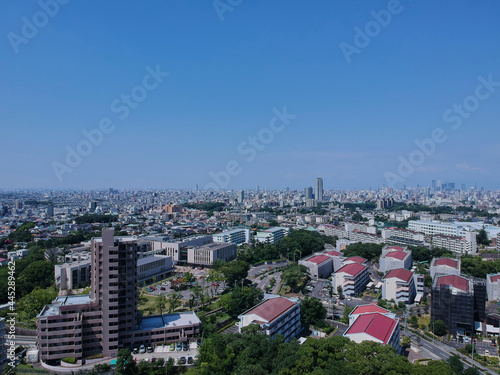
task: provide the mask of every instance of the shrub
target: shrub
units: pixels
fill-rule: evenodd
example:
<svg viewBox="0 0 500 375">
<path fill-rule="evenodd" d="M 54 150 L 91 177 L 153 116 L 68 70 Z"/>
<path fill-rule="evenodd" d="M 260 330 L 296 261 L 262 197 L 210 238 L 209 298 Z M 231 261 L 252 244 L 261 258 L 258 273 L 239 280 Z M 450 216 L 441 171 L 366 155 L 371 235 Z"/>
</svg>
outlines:
<svg viewBox="0 0 500 375">
<path fill-rule="evenodd" d="M 62 361 L 69 364 L 76 364 L 76 358 L 74 357 L 64 357 L 66 358 L 62 358 Z"/>
<path fill-rule="evenodd" d="M 103 358 L 103 354 L 101 352 L 100 354 L 92 355 L 93 356 L 88 356 L 87 359 L 96 359 Z"/>
</svg>

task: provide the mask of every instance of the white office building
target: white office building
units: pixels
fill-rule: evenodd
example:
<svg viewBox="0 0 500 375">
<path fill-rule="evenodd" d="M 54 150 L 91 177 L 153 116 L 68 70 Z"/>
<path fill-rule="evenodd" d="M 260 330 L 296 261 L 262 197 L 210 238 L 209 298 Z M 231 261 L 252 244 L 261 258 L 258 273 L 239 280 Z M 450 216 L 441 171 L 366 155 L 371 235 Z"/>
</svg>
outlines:
<svg viewBox="0 0 500 375">
<path fill-rule="evenodd" d="M 212 235 L 213 242 L 218 243 L 230 243 L 238 245 L 245 243 L 251 243 L 251 234 L 250 229 L 246 228 L 238 228 L 218 233 Z"/>
</svg>

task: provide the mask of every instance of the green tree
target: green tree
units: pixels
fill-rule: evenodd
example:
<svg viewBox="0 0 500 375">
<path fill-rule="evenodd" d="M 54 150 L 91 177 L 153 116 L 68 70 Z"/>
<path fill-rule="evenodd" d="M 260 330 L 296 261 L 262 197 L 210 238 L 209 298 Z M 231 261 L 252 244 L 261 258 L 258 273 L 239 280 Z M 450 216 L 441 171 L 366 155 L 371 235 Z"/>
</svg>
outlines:
<svg viewBox="0 0 500 375">
<path fill-rule="evenodd" d="M 326 318 L 327 311 L 326 309 L 318 298 L 306 296 L 301 302 L 300 306 L 301 314 L 301 319 L 302 323 L 307 325 L 311 324 L 313 325 L 317 324 Z"/>
<path fill-rule="evenodd" d="M 290 287 L 292 291 L 296 291 L 299 285 L 304 281 L 308 274 L 308 270 L 305 266 L 294 263 L 287 268 L 282 272 L 281 279 Z"/>
<path fill-rule="evenodd" d="M 135 375 L 137 369 L 136 364 L 133 358 L 129 349 L 124 348 L 119 350 L 118 352 L 116 370 L 115 375 Z"/>
<path fill-rule="evenodd" d="M 158 312 L 158 313 L 162 314 L 165 309 L 167 303 L 167 299 L 166 298 L 163 294 L 161 294 L 156 298 L 155 303 L 155 307 Z"/>
<path fill-rule="evenodd" d="M 337 285 L 337 293 L 340 297 L 341 296 L 343 295 L 343 288 L 340 284 L 338 287 Z"/>
<path fill-rule="evenodd" d="M 476 240 L 477 244 L 482 245 L 486 245 L 486 246 L 490 244 L 490 242 L 488 239 L 487 233 L 486 232 L 484 228 L 477 233 Z"/>
<path fill-rule="evenodd" d="M 188 272 L 186 272 L 183 277 L 184 281 L 186 284 L 190 284 L 195 281 L 195 277 L 192 273 Z"/>
<path fill-rule="evenodd" d="M 246 262 L 241 260 L 236 260 L 231 262 L 230 262 L 221 267 L 221 271 L 225 278 L 227 283 L 234 286 L 242 281 L 248 276 L 248 272 L 251 266 Z"/>
<path fill-rule="evenodd" d="M 17 280 L 17 287 L 20 291 L 22 295 L 30 293 L 35 287 L 46 288 L 54 284 L 54 269 L 53 265 L 49 262 L 45 260 L 38 260 L 30 264 L 19 273 Z"/>
<path fill-rule="evenodd" d="M 437 320 L 430 324 L 433 326 L 433 333 L 437 335 L 438 336 L 444 336 L 447 332 L 447 328 L 445 324 L 442 320 Z"/>
<path fill-rule="evenodd" d="M 234 288 L 231 293 L 224 294 L 220 299 L 220 303 L 224 308 L 228 314 L 235 318 L 240 314 L 262 301 L 263 297 L 263 292 L 258 288 L 252 285 L 241 288 L 242 287 L 238 287 Z"/>
<path fill-rule="evenodd" d="M 40 312 L 46 304 L 50 304 L 57 296 L 57 291 L 54 287 L 50 287 L 45 289 L 40 289 L 39 287 L 35 287 L 32 292 L 28 294 L 20 299 L 17 306 L 18 310 L 22 311 L 27 319 L 34 319 Z"/>
<path fill-rule="evenodd" d="M 169 294 L 167 299 L 168 305 L 168 313 L 172 313 L 173 312 L 179 307 L 182 305 L 182 300 L 181 302 L 182 296 L 182 295 L 178 293 L 174 292 L 170 294 Z"/>
<path fill-rule="evenodd" d="M 463 373 L 464 368 L 463 364 L 458 355 L 454 355 L 450 357 L 445 361 L 450 365 L 450 366 L 452 370 L 455 374 L 460 375 Z"/>
<path fill-rule="evenodd" d="M 411 338 L 408 336 L 403 336 L 402 343 L 402 347 L 407 348 L 411 346 Z"/>
</svg>

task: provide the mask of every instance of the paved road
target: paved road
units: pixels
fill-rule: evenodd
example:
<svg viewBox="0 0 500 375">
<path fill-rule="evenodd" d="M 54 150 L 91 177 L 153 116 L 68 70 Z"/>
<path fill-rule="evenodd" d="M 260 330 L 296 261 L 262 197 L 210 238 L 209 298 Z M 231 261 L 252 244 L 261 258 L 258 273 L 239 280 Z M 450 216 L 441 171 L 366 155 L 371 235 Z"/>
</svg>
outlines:
<svg viewBox="0 0 500 375">
<path fill-rule="evenodd" d="M 430 342 L 403 328 L 401 331 L 403 335 L 411 337 L 414 342 L 419 342 L 420 346 L 428 352 L 431 356 L 431 358 L 445 360 L 453 355 L 459 355 L 462 360 L 465 369 L 471 366 L 467 363 L 472 363 L 482 371 L 485 373 L 495 374 L 495 372 L 485 368 L 477 362 L 465 356 L 458 352 L 453 348 L 441 343 L 434 341 Z"/>
</svg>

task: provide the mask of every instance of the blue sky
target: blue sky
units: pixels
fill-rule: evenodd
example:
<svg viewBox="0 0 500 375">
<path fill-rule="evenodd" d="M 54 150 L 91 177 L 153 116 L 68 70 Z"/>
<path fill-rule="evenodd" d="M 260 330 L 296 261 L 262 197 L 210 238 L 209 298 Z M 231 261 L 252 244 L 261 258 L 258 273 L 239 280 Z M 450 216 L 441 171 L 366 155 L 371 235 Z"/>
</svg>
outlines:
<svg viewBox="0 0 500 375">
<path fill-rule="evenodd" d="M 480 100 L 475 93 L 482 80 L 500 82 L 500 4 L 496 1 L 316 1 L 242 1 L 225 12 L 220 4 L 231 4 L 226 0 L 219 0 L 219 15 L 212 1 L 71 1 L 51 9 L 54 16 L 45 16 L 39 2 L 4 2 L 1 17 L 0 99 L 2 154 L 0 161 L 0 187 L 101 188 L 186 188 L 216 186 L 227 188 L 301 188 L 314 185 L 315 177 L 323 177 L 326 189 L 429 185 L 432 179 L 499 189 L 498 163 L 500 156 L 500 87 L 480 88 Z M 87 140 L 81 131 L 96 129 L 105 117 L 112 121 L 113 130 L 70 166 L 66 160 L 68 152 Z M 112 110 L 112 103 L 133 91 L 147 96 L 123 117 Z M 444 112 L 465 101 L 469 110 L 457 129 L 443 119 Z M 434 129 L 443 129 L 445 139 L 424 156 L 414 142 L 430 138 Z M 149 69 L 170 73 L 159 81 L 152 90 L 141 88 Z M 276 112 L 285 109 L 292 118 L 278 131 L 268 130 Z M 272 140 L 256 147 L 241 143 L 260 136 L 272 135 Z M 355 42 L 356 28 L 372 35 L 366 46 Z M 339 46 L 343 43 L 358 49 L 347 59 Z M 413 151 L 411 169 L 401 169 L 401 159 L 408 160 Z M 238 152 L 238 148 L 255 148 L 254 157 Z M 236 162 L 231 175 L 225 175 L 227 163 Z M 36 36 L 25 22 L 35 23 Z M 381 15 L 385 21 L 376 21 L 373 11 Z M 217 182 L 210 173 L 224 177 Z"/>
</svg>

